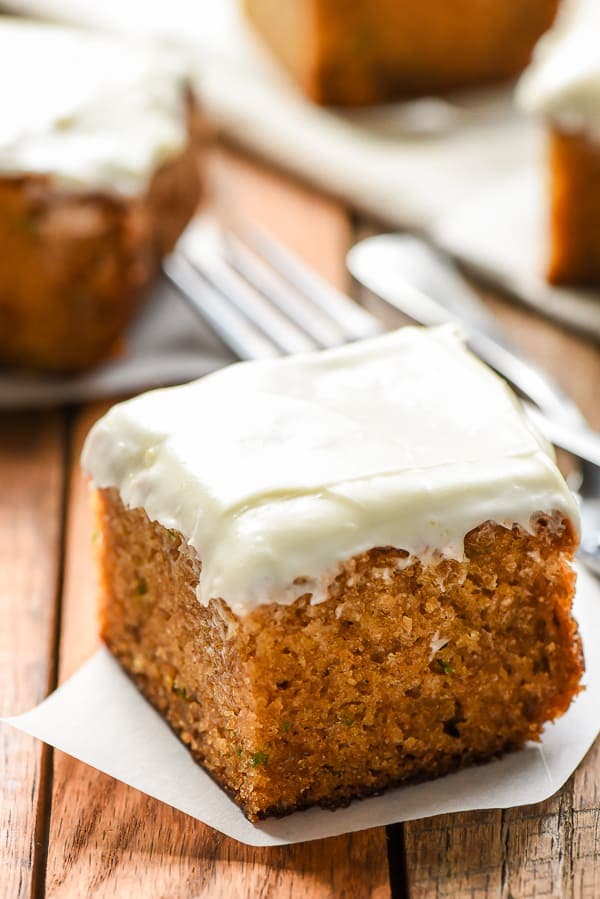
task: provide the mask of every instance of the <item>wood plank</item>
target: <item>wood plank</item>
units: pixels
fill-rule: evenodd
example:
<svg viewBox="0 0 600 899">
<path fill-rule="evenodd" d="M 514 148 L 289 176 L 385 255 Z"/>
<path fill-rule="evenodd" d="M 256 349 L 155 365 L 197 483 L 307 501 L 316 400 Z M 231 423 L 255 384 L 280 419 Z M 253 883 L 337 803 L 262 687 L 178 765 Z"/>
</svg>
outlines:
<svg viewBox="0 0 600 899">
<path fill-rule="evenodd" d="M 502 839 L 502 814 L 498 811 L 479 811 L 452 815 L 444 815 L 405 824 L 404 837 L 406 852 L 406 880 L 410 899 L 478 899 L 496 899 L 501 895 L 503 850 Z"/>
<path fill-rule="evenodd" d="M 27 710 L 42 700 L 53 685 L 56 611 L 57 605 L 62 514 L 64 459 L 63 423 L 59 414 L 52 412 L 38 413 L 5 413 L 0 414 L 0 628 L 0 714 L 5 715 Z M 0 726 L 0 895 L 22 899 L 33 896 L 44 864 L 46 835 L 45 780 L 49 750 L 37 741 L 6 726 Z"/>
<path fill-rule="evenodd" d="M 600 740 L 597 740 L 587 757 L 574 774 L 572 786 L 572 839 L 570 864 L 573 893 L 573 897 L 589 897 L 593 899 L 600 896 Z"/>
<path fill-rule="evenodd" d="M 572 885 L 571 852 L 573 829 L 573 817 L 572 810 L 573 790 L 571 780 L 560 792 L 545 802 L 522 808 L 508 809 L 503 813 L 503 837 L 506 858 L 502 896 L 507 898 L 513 896 L 524 897 L 552 896 L 573 897 Z"/>
<path fill-rule="evenodd" d="M 348 897 L 384 899 L 390 895 L 385 834 L 383 829 L 298 846 L 258 850 L 240 845 L 185 816 L 58 753 L 56 757 L 46 895 L 54 897 L 172 896 L 235 899 L 239 897 Z M 344 276 L 343 257 L 349 234 L 347 218 L 339 206 L 228 152 L 218 159 L 217 191 L 219 179 L 235 197 L 236 209 L 272 228 L 310 263 L 339 284 Z M 91 526 L 85 504 L 85 489 L 77 467 L 73 469 L 60 664 L 60 679 L 75 668 L 95 646 L 93 596 L 89 562 Z M 95 414 L 96 409 L 79 417 L 72 456 L 77 458 L 82 438 Z"/>
</svg>

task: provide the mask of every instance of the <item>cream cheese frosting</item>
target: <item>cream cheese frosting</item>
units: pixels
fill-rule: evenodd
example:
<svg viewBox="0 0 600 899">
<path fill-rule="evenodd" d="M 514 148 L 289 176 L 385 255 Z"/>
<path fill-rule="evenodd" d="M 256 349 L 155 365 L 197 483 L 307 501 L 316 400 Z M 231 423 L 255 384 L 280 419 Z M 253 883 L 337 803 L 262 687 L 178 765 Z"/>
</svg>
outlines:
<svg viewBox="0 0 600 899">
<path fill-rule="evenodd" d="M 302 593 L 313 592 L 313 603 L 323 599 L 326 583 L 343 561 L 375 546 L 395 546 L 427 560 L 439 554 L 461 559 L 465 534 L 486 520 L 529 528 L 532 514 L 557 510 L 578 525 L 577 506 L 541 437 L 532 430 L 508 386 L 467 351 L 453 326 L 430 329 L 408 328 L 335 350 L 266 361 L 239 363 L 187 385 L 150 392 L 114 407 L 92 428 L 83 451 L 83 465 L 97 487 L 116 487 L 126 507 L 143 508 L 151 519 L 182 533 L 203 563 L 197 598 L 204 604 L 219 596 L 239 615 L 264 602 L 290 603 Z"/>
<path fill-rule="evenodd" d="M 79 30 L 0 17 L 0 79 L 3 85 L 2 114 L 0 118 L 0 174 L 38 173 L 51 175 L 72 187 L 109 189 L 126 194 L 141 192 L 158 166 L 181 151 L 187 140 L 186 115 L 186 68 L 172 52 L 149 45 L 94 34 Z"/>
<path fill-rule="evenodd" d="M 532 63 L 522 77 L 517 90 L 517 101 L 522 108 L 548 117 L 567 129 L 577 130 L 588 129 L 600 133 L 600 0 L 568 0 L 559 15 L 556 26 L 542 38 L 536 49 Z"/>
</svg>

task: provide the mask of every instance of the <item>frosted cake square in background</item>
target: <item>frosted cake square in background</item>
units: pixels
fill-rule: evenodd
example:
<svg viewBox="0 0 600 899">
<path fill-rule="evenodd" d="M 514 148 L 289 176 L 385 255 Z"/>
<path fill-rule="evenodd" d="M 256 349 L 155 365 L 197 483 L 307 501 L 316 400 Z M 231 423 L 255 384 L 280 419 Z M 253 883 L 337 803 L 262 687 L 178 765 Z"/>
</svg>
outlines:
<svg viewBox="0 0 600 899">
<path fill-rule="evenodd" d="M 499 0 L 385 0 L 355 0 L 350 4 L 336 0 L 242 0 L 248 18 L 259 34 L 290 71 L 310 98 L 318 102 L 339 105 L 361 105 L 394 99 L 433 94 L 505 80 L 519 73 L 528 63 L 533 46 L 544 31 L 552 24 L 560 0 L 520 0 L 515 4 Z"/>
<path fill-rule="evenodd" d="M 549 127 L 550 198 L 549 203 L 550 250 L 547 274 L 550 281 L 557 284 L 600 285 L 600 3 L 596 0 L 567 0 L 555 28 L 543 38 L 536 50 L 532 65 L 522 78 L 517 94 L 517 100 L 524 109 L 545 118 Z"/>
<path fill-rule="evenodd" d="M 162 256 L 170 250 L 196 208 L 200 193 L 198 150 L 204 135 L 182 56 L 154 46 L 73 29 L 0 17 L 0 79 L 12 88 L 4 92 L 0 134 L 0 365 L 50 371 L 74 371 L 88 368 L 109 356 L 159 269 Z"/>
</svg>

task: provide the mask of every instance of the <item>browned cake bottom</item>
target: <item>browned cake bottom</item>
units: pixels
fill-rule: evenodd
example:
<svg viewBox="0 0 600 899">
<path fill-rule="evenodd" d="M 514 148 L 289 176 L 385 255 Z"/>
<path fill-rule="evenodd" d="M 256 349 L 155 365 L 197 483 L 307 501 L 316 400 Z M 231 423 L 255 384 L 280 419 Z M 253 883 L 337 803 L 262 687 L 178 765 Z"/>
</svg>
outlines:
<svg viewBox="0 0 600 899">
<path fill-rule="evenodd" d="M 334 807 L 410 779 L 436 776 L 539 738 L 544 722 L 564 713 L 577 690 L 583 667 L 579 637 L 570 611 L 575 579 L 569 563 L 576 543 L 571 525 L 556 515 L 539 514 L 534 537 L 516 526 L 509 530 L 487 521 L 466 536 L 464 562 L 441 559 L 434 565 L 407 564 L 407 552 L 387 546 L 351 559 L 332 582 L 327 601 L 311 606 L 308 595 L 289 605 L 260 606 L 241 619 L 220 598 L 203 607 L 194 593 L 202 565 L 178 535 L 149 520 L 142 510 L 125 510 L 115 490 L 98 491 L 102 635 L 112 652 L 206 770 L 229 792 L 251 820 L 318 804 Z"/>
<path fill-rule="evenodd" d="M 582 133 L 568 133 L 555 129 L 551 134 L 551 254 L 548 277 L 551 282 L 561 284 L 600 284 L 600 142 Z"/>
</svg>

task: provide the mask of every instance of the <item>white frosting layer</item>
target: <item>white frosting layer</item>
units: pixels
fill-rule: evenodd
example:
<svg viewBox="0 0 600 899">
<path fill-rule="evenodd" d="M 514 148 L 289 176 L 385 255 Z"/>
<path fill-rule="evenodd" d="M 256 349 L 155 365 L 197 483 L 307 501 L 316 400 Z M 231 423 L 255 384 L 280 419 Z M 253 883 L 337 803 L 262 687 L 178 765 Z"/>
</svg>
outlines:
<svg viewBox="0 0 600 899">
<path fill-rule="evenodd" d="M 517 101 L 523 108 L 547 116 L 567 129 L 600 129 L 600 0 L 567 0 L 555 26 L 539 43 L 532 63 L 521 79 L 517 92 Z"/>
<path fill-rule="evenodd" d="M 50 174 L 72 187 L 112 189 L 125 194 L 140 192 L 158 166 L 181 151 L 186 142 L 185 69 L 172 53 L 150 46 L 61 27 L 0 18 L 0 80 L 3 86 L 0 122 L 0 172 L 11 174 L 32 173 Z"/>
<path fill-rule="evenodd" d="M 126 506 L 144 508 L 150 518 L 181 532 L 203 561 L 198 596 L 203 603 L 220 596 L 239 614 L 267 601 L 290 602 L 310 589 L 320 602 L 326 582 L 341 562 L 372 547 L 391 545 L 428 558 L 438 553 L 461 559 L 465 534 L 488 519 L 509 526 L 516 522 L 527 528 L 534 512 L 558 510 L 578 523 L 575 502 L 541 438 L 532 431 L 508 387 L 465 349 L 453 327 L 430 329 L 405 328 L 385 336 L 322 353 L 234 365 L 188 385 L 151 392 L 116 406 L 89 432 L 82 463 L 98 487 L 117 487 Z M 308 584 L 294 584 L 295 578 L 308 578 Z"/>
</svg>

